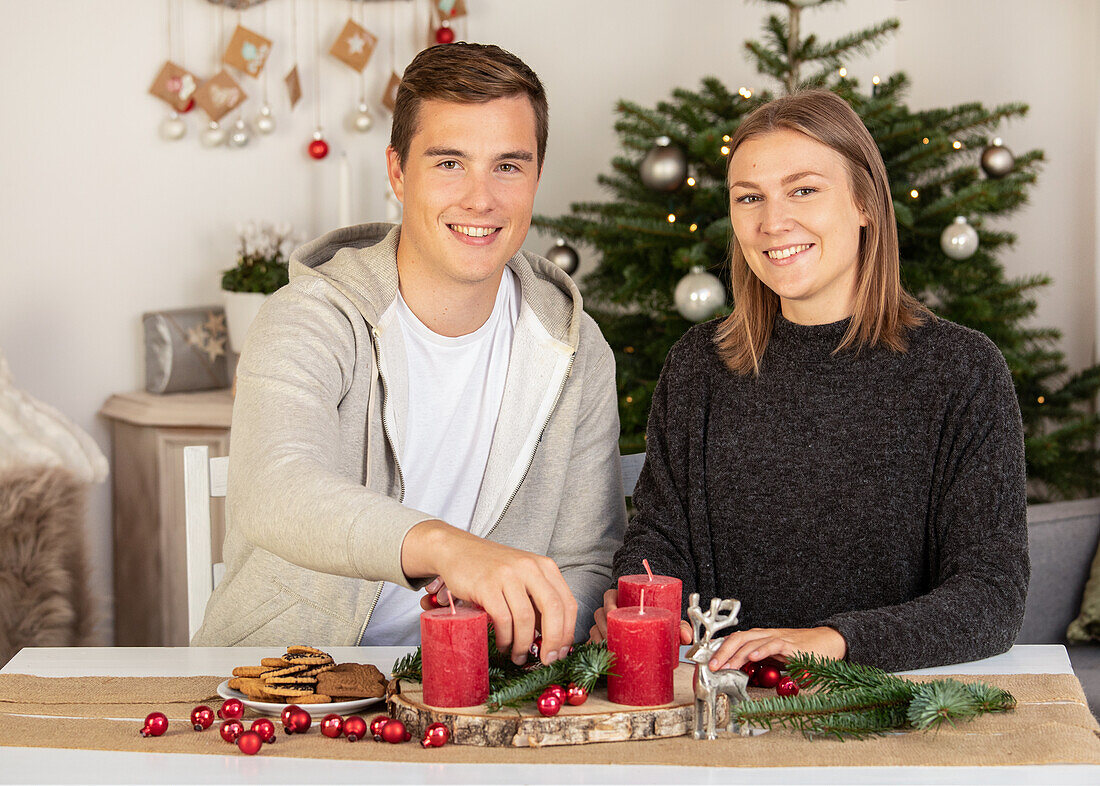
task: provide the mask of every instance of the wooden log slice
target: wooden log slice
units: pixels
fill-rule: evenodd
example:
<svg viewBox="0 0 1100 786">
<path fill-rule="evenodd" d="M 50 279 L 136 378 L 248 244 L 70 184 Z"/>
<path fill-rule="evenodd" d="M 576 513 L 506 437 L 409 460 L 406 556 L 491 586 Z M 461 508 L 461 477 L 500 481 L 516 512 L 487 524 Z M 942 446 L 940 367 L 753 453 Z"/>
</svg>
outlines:
<svg viewBox="0 0 1100 786">
<path fill-rule="evenodd" d="M 596 688 L 582 706 L 565 704 L 556 716 L 546 717 L 538 713 L 532 703 L 518 710 L 507 707 L 491 714 L 485 706 L 458 708 L 433 707 L 423 703 L 421 686 L 417 683 L 402 683 L 402 691 L 389 696 L 388 705 L 391 716 L 402 721 L 414 738 L 420 738 L 430 723 L 443 722 L 451 731 L 450 743 L 488 747 L 534 747 L 650 739 L 691 734 L 694 728 L 693 665 L 680 663 L 674 675 L 674 695 L 672 703 L 656 707 L 631 707 L 610 703 L 604 687 Z M 726 723 L 721 710 L 719 722 Z"/>
</svg>

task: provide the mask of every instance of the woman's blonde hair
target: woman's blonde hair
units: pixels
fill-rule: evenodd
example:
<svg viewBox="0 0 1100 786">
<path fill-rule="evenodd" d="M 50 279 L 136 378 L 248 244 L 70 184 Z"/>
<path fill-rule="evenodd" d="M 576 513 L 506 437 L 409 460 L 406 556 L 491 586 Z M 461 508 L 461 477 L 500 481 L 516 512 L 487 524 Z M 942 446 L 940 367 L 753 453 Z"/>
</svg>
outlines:
<svg viewBox="0 0 1100 786">
<path fill-rule="evenodd" d="M 874 140 L 856 113 L 842 98 L 826 90 L 810 90 L 779 98 L 757 108 L 741 123 L 729 144 L 731 161 L 738 147 L 748 139 L 785 129 L 802 133 L 839 153 L 846 162 L 854 201 L 869 222 L 861 228 L 855 302 L 851 323 L 836 351 L 880 345 L 902 353 L 907 349 L 906 330 L 922 323 L 931 313 L 901 287 L 897 226 L 885 166 Z M 780 305 L 779 297 L 751 271 L 735 235 L 730 236 L 730 276 L 734 310 L 720 325 L 715 338 L 720 355 L 730 369 L 740 374 L 757 373 Z"/>
</svg>

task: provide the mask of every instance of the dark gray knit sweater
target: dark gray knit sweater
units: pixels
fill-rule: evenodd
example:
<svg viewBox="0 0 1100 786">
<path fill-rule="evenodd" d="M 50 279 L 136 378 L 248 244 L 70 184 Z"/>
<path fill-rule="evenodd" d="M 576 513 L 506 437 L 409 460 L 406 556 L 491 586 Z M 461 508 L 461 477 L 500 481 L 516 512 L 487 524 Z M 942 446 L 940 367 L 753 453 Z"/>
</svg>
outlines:
<svg viewBox="0 0 1100 786">
<path fill-rule="evenodd" d="M 893 670 L 969 661 L 1004 652 L 1013 644 L 1021 623 L 1029 574 L 1023 436 L 1018 404 L 1008 369 L 996 346 L 980 333 L 937 318 L 910 332 L 908 353 L 877 349 L 833 355 L 849 322 L 802 327 L 779 316 L 757 377 L 733 374 L 720 361 L 713 342 L 717 321 L 694 327 L 670 351 L 655 391 L 648 426 L 646 460 L 633 501 L 637 510 L 614 561 L 615 576 L 640 572 L 645 557 L 655 572 L 682 578 L 685 608 L 688 594 L 741 599 L 740 628 L 832 626 L 846 638 L 849 659 Z"/>
</svg>

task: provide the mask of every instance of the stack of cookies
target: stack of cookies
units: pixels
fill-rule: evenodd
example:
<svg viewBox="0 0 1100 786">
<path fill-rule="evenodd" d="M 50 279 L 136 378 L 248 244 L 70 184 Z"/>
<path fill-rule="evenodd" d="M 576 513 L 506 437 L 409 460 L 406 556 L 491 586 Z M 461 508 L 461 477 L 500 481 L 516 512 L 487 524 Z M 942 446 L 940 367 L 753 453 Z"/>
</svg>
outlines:
<svg viewBox="0 0 1100 786">
<path fill-rule="evenodd" d="M 354 663 L 336 664 L 330 655 L 314 647 L 296 645 L 288 647 L 284 656 L 261 659 L 260 666 L 241 666 L 234 668 L 228 687 L 239 691 L 251 700 L 276 703 L 315 704 L 383 696 L 385 691 L 385 678 L 375 666 Z"/>
</svg>

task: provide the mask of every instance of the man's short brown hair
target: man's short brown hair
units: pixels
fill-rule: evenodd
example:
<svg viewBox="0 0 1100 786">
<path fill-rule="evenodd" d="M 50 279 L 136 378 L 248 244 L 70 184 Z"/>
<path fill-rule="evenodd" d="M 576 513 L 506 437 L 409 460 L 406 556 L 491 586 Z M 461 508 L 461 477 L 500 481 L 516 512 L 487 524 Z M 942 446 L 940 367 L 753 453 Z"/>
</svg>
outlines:
<svg viewBox="0 0 1100 786">
<path fill-rule="evenodd" d="M 420 105 L 424 100 L 436 100 L 460 103 L 486 103 L 495 99 L 524 95 L 530 99 L 535 114 L 537 142 L 537 165 L 540 173 L 544 159 L 548 135 L 548 103 L 544 89 L 537 75 L 517 57 L 497 46 L 458 42 L 433 46 L 420 52 L 406 68 L 397 91 L 391 131 L 390 145 L 396 150 L 399 162 L 404 165 L 408 155 L 411 141 L 416 132 Z"/>
</svg>

